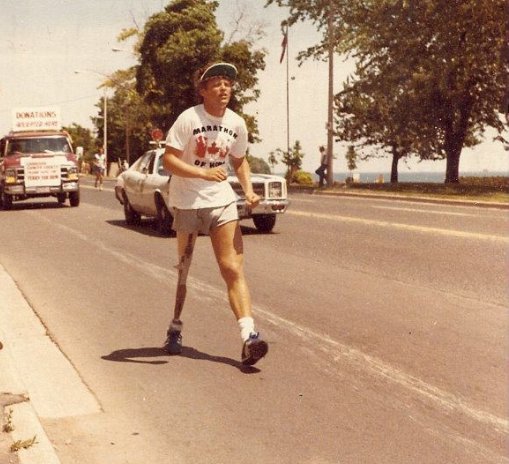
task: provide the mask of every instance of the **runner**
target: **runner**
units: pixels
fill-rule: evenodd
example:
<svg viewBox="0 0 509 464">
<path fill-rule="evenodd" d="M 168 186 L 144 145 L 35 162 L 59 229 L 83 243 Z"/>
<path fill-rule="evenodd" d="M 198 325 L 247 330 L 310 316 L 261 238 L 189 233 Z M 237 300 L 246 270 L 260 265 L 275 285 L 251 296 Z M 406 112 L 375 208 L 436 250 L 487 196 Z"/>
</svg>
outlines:
<svg viewBox="0 0 509 464">
<path fill-rule="evenodd" d="M 181 315 L 186 294 L 186 281 L 195 241 L 198 233 L 209 235 L 221 274 L 226 284 L 230 305 L 239 325 L 242 342 L 241 362 L 246 365 L 253 365 L 268 353 L 268 345 L 255 330 L 250 295 L 243 268 L 243 245 L 234 192 L 227 181 L 227 162 L 230 161 L 241 184 L 249 207 L 255 207 L 261 199 L 252 189 L 249 166 L 245 156 L 247 148 L 247 128 L 243 119 L 227 107 L 231 97 L 233 84 L 238 73 L 234 65 L 227 63 L 214 63 L 198 75 L 196 86 L 203 103 L 185 110 L 168 132 L 164 162 L 165 168 L 173 173 L 170 183 L 170 204 L 174 209 L 173 228 L 176 232 L 179 261 L 179 275 L 173 319 L 167 332 L 165 348 L 171 354 L 180 354 L 182 349 L 182 326 Z"/>
<path fill-rule="evenodd" d="M 104 153 L 102 148 L 99 148 L 97 153 L 94 155 L 93 166 L 93 172 L 95 176 L 95 189 L 99 186 L 99 190 L 102 190 L 103 184 L 103 178 L 105 171 L 106 157 Z"/>
</svg>

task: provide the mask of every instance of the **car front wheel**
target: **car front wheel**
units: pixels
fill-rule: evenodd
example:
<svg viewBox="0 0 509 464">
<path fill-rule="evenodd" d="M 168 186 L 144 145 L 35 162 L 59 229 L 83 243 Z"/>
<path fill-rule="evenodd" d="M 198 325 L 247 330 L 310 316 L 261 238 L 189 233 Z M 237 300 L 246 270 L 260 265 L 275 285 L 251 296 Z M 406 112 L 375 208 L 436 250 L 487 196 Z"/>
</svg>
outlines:
<svg viewBox="0 0 509 464">
<path fill-rule="evenodd" d="M 267 233 L 271 232 L 275 225 L 276 221 L 276 215 L 253 215 L 253 221 L 255 226 L 257 230 L 263 233 Z"/>
</svg>

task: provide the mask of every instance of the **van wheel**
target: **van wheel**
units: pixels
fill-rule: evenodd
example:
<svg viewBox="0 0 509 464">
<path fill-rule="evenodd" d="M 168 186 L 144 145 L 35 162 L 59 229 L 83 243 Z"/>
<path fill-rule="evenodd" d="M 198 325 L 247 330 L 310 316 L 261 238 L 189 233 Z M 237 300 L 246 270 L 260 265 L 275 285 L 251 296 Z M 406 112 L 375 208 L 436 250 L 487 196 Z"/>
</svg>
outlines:
<svg viewBox="0 0 509 464">
<path fill-rule="evenodd" d="M 66 200 L 66 196 L 67 197 L 65 193 L 58 193 L 57 196 L 57 200 L 59 204 L 64 204 Z"/>
<path fill-rule="evenodd" d="M 69 192 L 69 197 L 70 205 L 71 207 L 75 207 L 79 206 L 80 202 L 80 192 L 78 191 L 74 191 L 76 192 Z"/>
<path fill-rule="evenodd" d="M 2 206 L 4 210 L 11 210 L 12 208 L 13 200 L 11 195 L 7 194 L 3 191 L 2 191 L 0 195 L 0 203 Z"/>
<path fill-rule="evenodd" d="M 276 215 L 253 215 L 253 221 L 257 230 L 263 233 L 267 233 L 271 232 L 275 225 L 276 221 Z"/>
</svg>

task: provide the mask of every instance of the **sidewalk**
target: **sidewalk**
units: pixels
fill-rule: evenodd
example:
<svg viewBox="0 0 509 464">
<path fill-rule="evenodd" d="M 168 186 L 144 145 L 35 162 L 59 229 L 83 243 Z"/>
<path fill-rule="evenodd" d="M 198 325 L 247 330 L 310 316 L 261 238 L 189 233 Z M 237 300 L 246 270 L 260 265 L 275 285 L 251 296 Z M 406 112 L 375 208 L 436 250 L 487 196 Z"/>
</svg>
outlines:
<svg viewBox="0 0 509 464">
<path fill-rule="evenodd" d="M 2 423 L 0 434 L 0 464 L 57 464 L 61 463 L 41 424 L 41 418 L 52 419 L 101 412 L 101 408 L 94 397 L 82 382 L 74 368 L 48 335 L 45 328 L 15 283 L 0 263 L 0 337 L 3 347 L 0 351 L 0 400 Z M 21 447 L 18 452 L 11 452 L 11 446 L 17 442 L 18 445 L 25 444 L 26 448 Z"/>
<path fill-rule="evenodd" d="M 379 193 L 373 192 L 332 189 L 311 187 L 308 188 L 288 186 L 288 193 L 298 193 L 328 196 L 339 196 L 365 198 L 370 198 L 388 200 L 414 202 L 460 206 L 472 206 L 490 208 L 509 209 L 509 203 L 470 200 L 428 196 L 413 195 L 401 193 Z"/>
</svg>

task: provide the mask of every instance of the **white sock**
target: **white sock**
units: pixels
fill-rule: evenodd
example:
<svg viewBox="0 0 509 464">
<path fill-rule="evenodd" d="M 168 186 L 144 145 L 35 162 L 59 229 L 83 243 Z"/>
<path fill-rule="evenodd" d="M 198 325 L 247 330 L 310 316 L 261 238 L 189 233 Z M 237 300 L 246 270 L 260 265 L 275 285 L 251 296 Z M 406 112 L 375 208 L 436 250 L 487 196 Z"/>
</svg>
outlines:
<svg viewBox="0 0 509 464">
<path fill-rule="evenodd" d="M 244 342 L 249 339 L 250 334 L 255 332 L 254 327 L 254 321 L 252 317 L 243 317 L 239 319 L 238 318 L 238 322 L 240 329 L 242 341 Z"/>
</svg>

